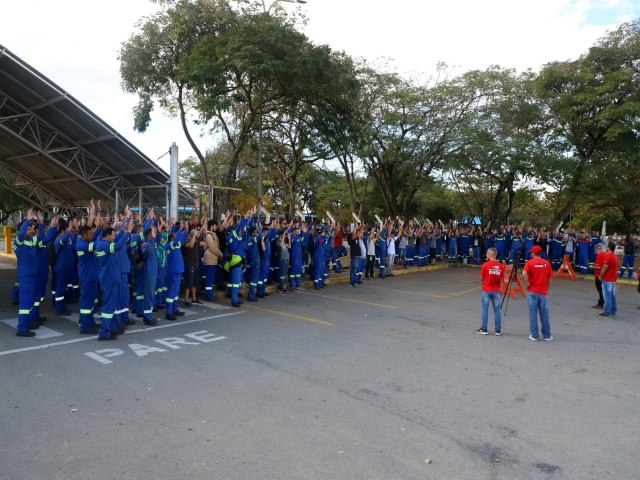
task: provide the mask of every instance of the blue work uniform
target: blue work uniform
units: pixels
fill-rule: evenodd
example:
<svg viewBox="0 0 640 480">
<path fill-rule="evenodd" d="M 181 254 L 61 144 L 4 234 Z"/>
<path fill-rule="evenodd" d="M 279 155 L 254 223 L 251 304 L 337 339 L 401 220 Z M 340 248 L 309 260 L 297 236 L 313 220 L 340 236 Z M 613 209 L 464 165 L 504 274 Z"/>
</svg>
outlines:
<svg viewBox="0 0 640 480">
<path fill-rule="evenodd" d="M 169 243 L 169 252 L 167 258 L 167 264 L 165 280 L 167 289 L 166 298 L 166 315 L 168 316 L 179 312 L 178 301 L 182 272 L 184 272 L 184 263 L 181 248 L 188 236 L 188 232 L 183 232 L 179 230 L 175 232 L 174 240 Z"/>
<path fill-rule="evenodd" d="M 158 268 L 158 259 L 156 251 L 158 248 L 155 237 L 151 236 L 148 240 L 144 240 L 140 248 L 141 249 L 143 265 L 143 272 L 140 278 L 143 285 L 142 293 L 143 297 L 142 302 L 142 310 L 143 318 L 146 323 L 155 323 L 153 319 L 153 310 L 155 303 L 155 294 L 157 282 Z"/>
<path fill-rule="evenodd" d="M 231 258 L 225 265 L 225 270 L 229 271 L 229 279 L 227 287 L 231 296 L 232 305 L 239 306 L 238 296 L 242 280 L 242 262 L 245 257 L 246 249 L 246 245 L 242 238 L 242 232 L 247 222 L 247 218 L 241 218 L 235 228 L 229 228 L 227 232 L 227 245 Z"/>
<path fill-rule="evenodd" d="M 98 277 L 98 261 L 95 255 L 95 243 L 101 233 L 97 229 L 92 236 L 91 241 L 86 241 L 79 237 L 76 243 L 76 249 L 78 257 L 78 274 L 79 280 L 82 286 L 81 290 L 80 305 L 80 329 L 81 333 L 87 332 L 97 326 L 93 317 L 93 313 L 98 303 L 99 296 Z"/>
<path fill-rule="evenodd" d="M 37 297 L 36 288 L 36 283 L 38 271 L 38 250 L 39 252 L 38 238 L 34 236 L 27 237 L 26 233 L 30 223 L 29 221 L 23 221 L 17 236 L 16 249 L 18 280 L 20 285 L 19 308 L 18 315 L 17 334 L 19 335 L 27 332 L 34 319 L 33 310 L 35 300 Z"/>
<path fill-rule="evenodd" d="M 260 258 L 258 245 L 259 239 L 259 234 L 254 235 L 247 235 L 246 259 L 249 282 L 248 299 L 252 301 L 256 299 L 258 284 L 260 277 Z"/>
<path fill-rule="evenodd" d="M 55 273 L 55 311 L 57 315 L 63 314 L 66 309 L 65 301 L 66 301 L 67 292 L 73 293 L 73 282 L 74 278 L 73 271 L 76 267 L 75 243 L 76 235 L 72 235 L 68 230 L 62 235 L 58 236 L 54 242 L 54 246 L 57 257 L 54 269 Z"/>
<path fill-rule="evenodd" d="M 108 242 L 100 236 L 95 243 L 95 249 L 98 266 L 99 280 L 103 291 L 102 304 L 101 324 L 98 337 L 105 339 L 109 338 L 112 332 L 116 331 L 119 325 L 116 319 L 116 311 L 119 307 L 121 296 L 121 263 L 119 253 L 124 250 L 130 237 L 129 232 L 123 232 L 117 242 Z"/>
</svg>

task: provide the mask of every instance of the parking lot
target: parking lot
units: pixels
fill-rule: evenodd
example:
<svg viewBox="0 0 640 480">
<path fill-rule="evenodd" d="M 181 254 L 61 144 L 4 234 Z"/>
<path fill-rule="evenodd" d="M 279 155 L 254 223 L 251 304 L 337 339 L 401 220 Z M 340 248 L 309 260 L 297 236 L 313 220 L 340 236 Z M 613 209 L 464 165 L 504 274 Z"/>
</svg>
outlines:
<svg viewBox="0 0 640 480">
<path fill-rule="evenodd" d="M 558 280 L 552 284 L 549 300 L 554 342 L 530 342 L 525 299 L 511 300 L 500 337 L 478 335 L 480 292 L 477 269 L 453 268 L 372 281 L 354 290 L 338 283 L 323 290 L 270 296 L 258 303 L 231 310 L 226 302 L 194 308 L 177 322 L 160 321 L 158 327 L 143 328 L 138 324 L 114 342 L 100 342 L 77 333 L 77 318 L 51 318 L 35 339 L 16 338 L 11 323 L 17 313 L 5 300 L 0 313 L 1 423 L 0 478 L 13 479 L 177 479 L 514 479 L 639 478 L 640 406 L 639 295 L 631 285 L 618 287 L 619 316 L 602 320 L 591 307 L 596 293 L 591 281 Z M 9 268 L 0 272 L 6 299 L 13 272 Z"/>
</svg>

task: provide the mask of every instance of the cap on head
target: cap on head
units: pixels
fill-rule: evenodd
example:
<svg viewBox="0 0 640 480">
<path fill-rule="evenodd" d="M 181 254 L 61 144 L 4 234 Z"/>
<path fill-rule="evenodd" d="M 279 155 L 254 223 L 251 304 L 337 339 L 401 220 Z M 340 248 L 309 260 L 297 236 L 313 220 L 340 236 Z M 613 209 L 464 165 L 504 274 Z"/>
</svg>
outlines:
<svg viewBox="0 0 640 480">
<path fill-rule="evenodd" d="M 535 245 L 528 251 L 531 253 L 541 253 L 542 251 L 541 247 L 537 245 Z"/>
</svg>

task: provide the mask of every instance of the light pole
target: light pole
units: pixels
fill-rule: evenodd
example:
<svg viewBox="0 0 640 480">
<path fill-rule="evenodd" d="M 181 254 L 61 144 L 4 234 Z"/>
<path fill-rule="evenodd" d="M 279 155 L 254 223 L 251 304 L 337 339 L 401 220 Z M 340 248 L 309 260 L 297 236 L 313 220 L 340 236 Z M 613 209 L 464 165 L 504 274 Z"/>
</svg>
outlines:
<svg viewBox="0 0 640 480">
<path fill-rule="evenodd" d="M 262 178 L 263 174 L 262 170 L 263 158 L 263 120 L 262 109 L 260 113 L 258 153 L 258 211 L 261 212 L 262 200 L 263 180 Z M 266 7 L 265 0 L 262 0 L 263 11 L 268 15 L 276 4 L 283 3 L 306 4 L 308 0 L 276 0 L 272 2 L 268 8 Z"/>
</svg>

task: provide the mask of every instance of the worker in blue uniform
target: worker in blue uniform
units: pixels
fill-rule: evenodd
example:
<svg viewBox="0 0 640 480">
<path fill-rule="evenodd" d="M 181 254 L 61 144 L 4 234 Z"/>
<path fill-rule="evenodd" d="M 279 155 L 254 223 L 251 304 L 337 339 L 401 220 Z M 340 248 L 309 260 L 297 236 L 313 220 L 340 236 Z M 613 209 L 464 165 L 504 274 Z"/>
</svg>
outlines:
<svg viewBox="0 0 640 480">
<path fill-rule="evenodd" d="M 457 236 L 455 232 L 451 231 L 448 235 L 447 245 L 448 247 L 448 263 L 456 263 L 457 247 Z"/>
<path fill-rule="evenodd" d="M 290 289 L 299 291 L 304 290 L 301 284 L 302 262 L 302 242 L 304 242 L 306 238 L 305 234 L 300 231 L 300 226 L 297 224 L 291 224 L 289 228 L 291 245 L 290 250 L 290 268 L 289 281 Z"/>
<path fill-rule="evenodd" d="M 587 235 L 583 233 L 580 237 L 576 243 L 577 259 L 578 267 L 581 274 L 586 274 L 588 270 L 588 255 L 590 243 L 590 238 L 587 238 Z"/>
<path fill-rule="evenodd" d="M 161 219 L 158 224 L 158 229 L 156 237 L 156 252 L 158 267 L 155 295 L 155 303 L 154 307 L 157 309 L 165 309 L 166 293 L 166 286 L 165 281 L 167 261 L 168 235 L 164 221 Z"/>
<path fill-rule="evenodd" d="M 316 235 L 314 239 L 313 256 L 313 271 L 314 289 L 320 290 L 324 271 L 324 249 L 326 241 L 326 231 L 321 227 L 316 230 Z"/>
<path fill-rule="evenodd" d="M 61 219 L 58 225 L 59 234 L 54 243 L 54 247 L 56 255 L 56 260 L 54 269 L 55 273 L 55 312 L 56 316 L 69 316 L 72 312 L 66 308 L 67 290 L 72 292 L 73 284 L 73 270 L 76 269 L 76 263 L 75 242 L 77 238 L 76 233 L 64 219 Z"/>
<path fill-rule="evenodd" d="M 143 233 L 144 239 L 140 247 L 143 265 L 142 274 L 139 278 L 143 285 L 143 302 L 142 306 L 143 320 L 144 324 L 151 326 L 157 325 L 157 321 L 153 316 L 153 310 L 155 303 L 155 293 L 157 281 L 158 269 L 158 260 L 156 251 L 158 247 L 156 242 L 157 232 L 156 227 L 149 222 L 145 224 L 145 229 Z"/>
<path fill-rule="evenodd" d="M 388 231 L 386 227 L 382 226 L 381 227 L 380 233 L 376 242 L 379 261 L 379 278 L 386 279 L 386 275 L 387 241 L 387 235 Z"/>
<path fill-rule="evenodd" d="M 553 270 L 556 270 L 561 266 L 564 249 L 564 244 L 561 233 L 555 232 L 551 239 L 549 243 L 549 259 Z"/>
<path fill-rule="evenodd" d="M 321 288 L 324 288 L 329 276 L 330 268 L 332 263 L 333 253 L 333 248 L 335 229 L 332 223 L 331 225 L 323 227 L 326 234 L 326 240 L 324 246 L 324 254 L 323 271 L 323 275 L 320 284 Z"/>
<path fill-rule="evenodd" d="M 531 257 L 530 249 L 531 251 L 531 249 L 534 245 L 537 238 L 535 232 L 533 232 L 530 227 L 524 239 L 524 250 L 525 260 L 528 261 Z"/>
<path fill-rule="evenodd" d="M 260 242 L 257 227 L 253 222 L 247 227 L 246 260 L 249 285 L 247 301 L 253 302 L 257 302 L 257 290 L 260 277 L 260 256 L 258 243 Z"/>
<path fill-rule="evenodd" d="M 98 276 L 98 261 L 95 255 L 95 250 L 96 242 L 102 230 L 96 229 L 94 233 L 89 225 L 80 226 L 79 233 L 79 237 L 76 243 L 76 249 L 78 257 L 78 274 L 79 280 L 82 286 L 81 290 L 80 305 L 80 334 L 95 334 L 99 333 L 99 329 L 93 317 L 93 313 L 99 297 Z"/>
<path fill-rule="evenodd" d="M 184 222 L 172 226 L 168 239 L 168 248 L 167 264 L 165 278 L 165 283 L 167 288 L 165 309 L 165 319 L 172 321 L 176 320 L 178 316 L 183 316 L 184 312 L 179 310 L 178 305 L 178 299 L 182 274 L 184 271 L 184 263 L 181 251 L 182 246 L 186 242 L 189 232 L 184 230 Z"/>
<path fill-rule="evenodd" d="M 125 212 L 126 215 L 120 223 L 116 223 L 116 233 L 114 241 L 118 243 L 123 236 L 127 233 L 128 241 L 124 247 L 116 252 L 116 256 L 119 260 L 120 270 L 118 285 L 119 291 L 117 305 L 113 322 L 120 331 L 128 325 L 135 324 L 135 321 L 129 318 L 129 307 L 131 299 L 130 283 L 131 265 L 129 246 L 135 225 L 130 217 L 131 213 L 127 205 Z"/>
<path fill-rule="evenodd" d="M 240 307 L 239 297 L 239 291 L 242 280 L 242 263 L 246 254 L 246 245 L 243 239 L 243 230 L 255 213 L 255 209 L 250 209 L 243 218 L 241 218 L 235 226 L 232 225 L 227 228 L 227 245 L 231 258 L 225 264 L 224 268 L 229 274 L 228 282 L 227 286 L 231 296 L 231 305 L 235 307 Z"/>
<path fill-rule="evenodd" d="M 501 228 L 495 235 L 494 239 L 495 247 L 497 251 L 497 260 L 503 262 L 505 261 L 505 254 L 506 250 L 505 249 L 507 240 L 504 232 Z"/>
<path fill-rule="evenodd" d="M 467 229 L 462 231 L 460 238 L 460 243 L 461 251 L 459 254 L 460 262 L 464 264 L 469 264 L 469 251 L 471 247 L 471 237 Z"/>
<path fill-rule="evenodd" d="M 510 249 L 509 256 L 509 264 L 515 264 L 513 263 L 521 264 L 521 260 L 523 249 L 523 242 L 520 231 L 515 231 L 511 239 Z"/>
<path fill-rule="evenodd" d="M 18 232 L 16 244 L 16 255 L 18 262 L 18 276 L 20 285 L 19 314 L 16 335 L 20 337 L 31 337 L 36 335 L 31 329 L 39 329 L 39 323 L 32 324 L 32 312 L 33 306 L 36 296 L 36 282 L 38 270 L 38 249 L 39 251 L 38 238 L 35 236 L 36 232 L 36 228 L 33 223 L 34 217 L 33 210 L 29 209 L 27 219 L 23 221 Z"/>
<path fill-rule="evenodd" d="M 259 299 L 269 295 L 266 290 L 269 280 L 269 276 L 271 269 L 272 246 L 277 234 L 275 227 L 275 220 L 273 220 L 270 226 L 264 226 L 262 229 L 261 242 L 262 240 L 262 248 L 260 262 L 260 278 L 258 284 L 258 291 L 257 295 Z"/>
<path fill-rule="evenodd" d="M 115 241 L 116 233 L 112 227 L 107 227 L 103 229 L 95 244 L 95 250 L 98 263 L 99 280 L 102 290 L 102 304 L 101 323 L 97 340 L 106 341 L 115 339 L 119 333 L 124 332 L 123 327 L 118 324 L 115 318 L 116 312 L 121 301 L 121 262 L 119 253 L 125 249 L 130 238 L 131 222 L 123 225 L 117 242 Z"/>
<path fill-rule="evenodd" d="M 133 284 L 133 310 L 137 318 L 143 318 L 143 308 L 145 284 L 144 279 L 145 275 L 144 270 L 144 261 L 142 257 L 141 244 L 145 241 L 144 233 L 144 229 L 148 227 L 146 225 L 134 224 L 127 251 L 130 263 L 130 273 L 129 277 Z"/>
<path fill-rule="evenodd" d="M 37 235 L 38 239 L 38 270 L 36 284 L 34 307 L 31 314 L 33 319 L 42 324 L 46 322 L 47 318 L 40 315 L 40 306 L 44 299 L 48 281 L 49 273 L 48 254 L 47 250 L 48 246 L 56 237 L 58 232 L 56 227 L 49 228 L 44 236 L 43 240 L 40 233 L 45 231 L 45 227 L 43 221 L 41 212 L 38 215 Z"/>
</svg>

